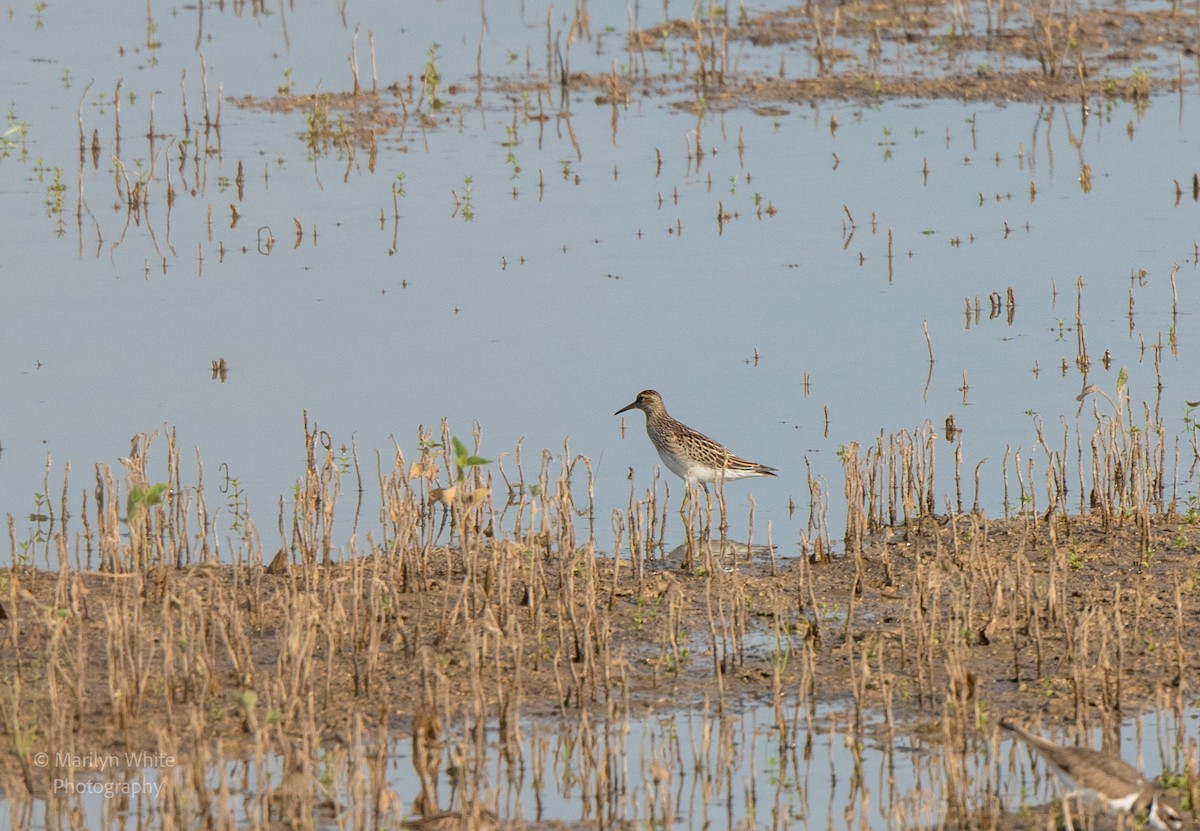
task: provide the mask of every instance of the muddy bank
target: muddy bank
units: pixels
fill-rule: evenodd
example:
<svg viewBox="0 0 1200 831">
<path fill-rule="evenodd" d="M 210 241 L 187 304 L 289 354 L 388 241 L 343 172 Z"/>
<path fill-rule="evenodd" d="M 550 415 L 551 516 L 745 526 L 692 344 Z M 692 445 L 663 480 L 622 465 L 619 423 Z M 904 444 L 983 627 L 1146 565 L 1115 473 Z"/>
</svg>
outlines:
<svg viewBox="0 0 1200 831">
<path fill-rule="evenodd" d="M 828 100 L 879 102 L 894 99 L 958 99 L 966 101 L 1076 103 L 1088 111 L 1119 100 L 1146 107 L 1155 93 L 1179 92 L 1194 84 L 1200 55 L 1193 35 L 1200 23 L 1196 10 L 1180 6 L 1138 9 L 1109 5 L 1065 9 L 997 3 L 971 13 L 953 5 L 915 5 L 875 2 L 849 5 L 808 4 L 760 14 L 733 13 L 673 20 L 625 33 L 623 47 L 614 46 L 610 33 L 594 33 L 586 9 L 577 12 L 568 30 L 548 32 L 545 63 L 526 58 L 526 73 L 501 76 L 485 72 L 441 86 L 422 75 L 380 80 L 369 88 L 265 98 L 245 96 L 232 101 L 236 106 L 274 112 L 309 114 L 306 142 L 313 148 L 357 145 L 374 151 L 379 137 L 390 132 L 403 136 L 411 118 L 422 128 L 454 125 L 461 107 L 507 110 L 515 106 L 541 121 L 568 107 L 572 94 L 590 91 L 597 105 L 627 106 L 640 99 L 665 101 L 674 107 L 698 112 L 746 107 L 767 116 L 785 114 L 788 106 Z M 571 65 L 572 43 L 577 55 L 582 43 L 615 58 L 611 72 L 594 72 Z"/>
<path fill-rule="evenodd" d="M 1189 700 L 1199 661 L 1190 647 L 1200 636 L 1200 593 L 1196 579 L 1200 530 L 1191 516 L 1156 517 L 1147 529 L 1132 520 L 1107 527 L 1087 518 L 990 522 L 980 516 L 959 516 L 881 535 L 861 555 L 814 563 L 701 550 L 692 559 L 613 561 L 583 546 L 573 553 L 510 541 L 420 552 L 384 549 L 329 566 L 216 565 L 120 574 L 19 568 L 6 574 L 4 638 L 0 664 L 19 703 L 7 726 L 10 752 L 3 755 L 6 785 L 45 793 L 47 769 L 30 765 L 31 753 L 65 748 L 157 747 L 164 732 L 183 737 L 178 753 L 220 740 L 228 753 L 311 733 L 318 741 L 345 740 L 359 718 L 407 733 L 417 710 L 467 706 L 487 721 L 514 726 L 525 718 L 574 719 L 581 714 L 640 713 L 713 701 L 729 706 L 801 697 L 804 706 L 831 705 L 863 716 L 863 730 L 943 731 L 951 712 L 956 734 L 990 729 L 998 717 L 1014 711 L 1055 724 L 1110 724 L 1147 706 L 1172 707 Z M 11 733 L 14 722 L 23 725 L 24 740 Z"/>
</svg>

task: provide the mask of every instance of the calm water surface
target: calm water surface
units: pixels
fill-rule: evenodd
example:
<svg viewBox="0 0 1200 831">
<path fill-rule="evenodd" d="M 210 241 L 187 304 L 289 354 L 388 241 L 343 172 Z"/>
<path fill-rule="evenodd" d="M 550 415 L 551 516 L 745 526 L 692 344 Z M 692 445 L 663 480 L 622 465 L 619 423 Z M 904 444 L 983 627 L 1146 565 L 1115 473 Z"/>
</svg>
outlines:
<svg viewBox="0 0 1200 831">
<path fill-rule="evenodd" d="M 959 827 L 949 806 L 960 805 L 983 823 L 1002 813 L 1044 809 L 1062 793 L 1056 777 L 1032 752 L 1000 730 L 989 740 L 971 741 L 961 754 L 948 755 L 942 742 L 886 735 L 879 712 L 866 714 L 874 725 L 862 733 L 850 713 L 785 701 L 780 718 L 772 706 L 752 705 L 738 711 L 705 708 L 681 713 L 672 702 L 663 712 L 640 719 L 565 721 L 556 725 L 530 723 L 516 752 L 499 754 L 494 731 L 488 733 L 482 774 L 472 785 L 479 798 L 505 819 L 524 822 L 531 828 L 596 827 L 639 828 L 822 829 L 832 827 L 887 829 Z M 96 775 L 79 772 L 59 808 L 113 828 L 156 827 L 165 793 L 179 786 L 185 794 L 193 775 L 186 760 L 163 757 L 145 769 L 111 769 Z M 277 758 L 226 759 L 210 765 L 204 776 L 222 818 L 237 825 L 261 825 L 279 798 L 269 795 L 287 781 Z M 1121 756 L 1156 778 L 1161 771 L 1180 771 L 1196 753 L 1196 719 L 1178 720 L 1166 713 L 1148 713 L 1129 722 L 1122 731 Z M 322 749 L 314 762 L 329 795 L 314 822 L 337 828 L 368 806 L 356 804 L 352 780 L 367 765 L 375 750 L 334 745 Z M 386 749 L 386 786 L 405 805 L 419 793 L 408 738 L 398 739 Z M 447 751 L 473 768 L 477 746 L 462 733 L 469 718 L 448 727 Z M 41 800 L 15 809 L 22 824 L 35 828 L 59 827 L 62 815 L 48 816 Z M 448 800 L 453 789 L 449 776 L 441 776 L 439 799 Z M 1074 744 L 1074 739 L 1041 730 L 1056 742 Z M 1087 744 L 1099 748 L 1099 736 L 1092 735 Z M 106 794 L 129 794 L 127 801 Z"/>
<path fill-rule="evenodd" d="M 768 532 L 784 555 L 794 554 L 807 516 L 806 466 L 827 486 L 832 534 L 840 529 L 841 445 L 955 417 L 967 472 L 985 457 L 981 500 L 992 516 L 1004 512 L 1000 465 L 1006 450 L 1034 451 L 1040 422 L 1052 438 L 1092 429 L 1091 405 L 1078 417 L 1076 395 L 1090 382 L 1113 395 L 1123 367 L 1134 407 L 1158 412 L 1167 441 L 1181 445 L 1180 497 L 1196 495 L 1188 401 L 1199 398 L 1196 170 L 1200 106 L 1192 90 L 1139 111 L 1119 101 L 1085 116 L 1078 107 L 959 102 L 783 103 L 770 110 L 720 106 L 684 87 L 611 105 L 588 87 L 550 93 L 502 86 L 545 76 L 548 6 L 526 2 L 521 13 L 489 3 L 485 33 L 476 4 L 421 2 L 322 4 L 257 15 L 215 6 L 128 3 L 19 5 L 0 24 L 9 117 L 0 183 L 6 237 L 0 269 L 0 504 L 23 540 L 51 459 L 50 492 L 58 494 L 65 465 L 72 466 L 72 501 L 89 485 L 95 462 L 116 465 L 135 433 L 175 427 L 183 447 L 199 449 L 210 489 L 226 475 L 240 479 L 253 517 L 266 529 L 304 467 L 303 411 L 339 445 L 354 442 L 369 479 L 378 452 L 389 467 L 395 442 L 415 456 L 418 428 L 446 420 L 459 437 L 481 424 L 483 456 L 572 452 L 591 458 L 600 519 L 648 486 L 656 459 L 637 414 L 611 415 L 643 388 L 657 387 L 674 415 L 782 474 L 729 486 L 733 534 L 742 535 L 753 493 L 757 542 Z M 787 762 L 769 713 L 753 710 L 728 722 L 729 773 L 714 796 L 686 777 L 655 785 L 649 771 L 698 745 L 696 713 L 615 728 L 632 751 L 629 797 L 613 811 L 629 818 L 829 827 L 839 815 L 874 828 L 935 824 L 943 814 L 938 762 L 920 748 L 902 751 L 868 743 L 863 780 L 837 728 L 820 733 L 813 759 Z M 375 148 L 306 145 L 313 109 L 267 109 L 237 100 L 350 91 L 355 26 L 361 83 L 370 85 L 370 33 L 379 88 L 408 85 L 436 66 L 443 105 L 430 121 L 377 132 Z M 572 70 L 605 73 L 628 65 L 626 4 L 608 4 L 570 51 Z M 507 790 L 498 762 L 494 790 L 505 814 L 578 820 L 592 811 L 571 783 Z M 781 52 L 740 48 L 743 70 L 777 71 Z M 937 447 L 941 498 L 951 499 L 952 444 Z M 149 188 L 148 209 L 133 215 L 125 206 L 126 180 Z M 684 60 L 680 43 L 648 52 L 654 72 Z M 1092 362 L 1086 379 L 1076 366 L 1078 308 Z M 982 789 L 1015 777 L 979 756 Z M 783 47 L 789 74 L 813 71 L 803 48 Z M 1014 310 L 989 317 L 989 295 L 1012 289 Z M 406 796 L 408 762 L 397 744 L 395 789 Z M 205 92 L 212 117 L 220 104 L 220 133 L 203 131 Z M 550 13 L 551 37 L 563 43 L 571 21 Z M 639 11 L 638 26 L 657 24 L 659 5 Z M 227 360 L 226 381 L 211 379 L 212 360 Z M 384 92 L 381 106 L 398 115 L 399 99 Z M 689 17 L 691 4 L 673 3 L 670 14 Z M 560 735 L 528 752 L 551 753 Z M 675 517 L 667 542 L 683 537 Z"/>
<path fill-rule="evenodd" d="M 75 493 L 89 483 L 94 462 L 115 464 L 136 432 L 174 427 L 184 448 L 198 448 L 208 474 L 238 477 L 259 524 L 269 524 L 303 468 L 303 410 L 338 444 L 353 442 L 368 473 L 378 450 L 390 466 L 393 439 L 414 455 L 417 429 L 447 419 L 458 436 L 481 424 L 483 456 L 568 448 L 594 461 L 598 516 L 627 504 L 631 469 L 640 496 L 657 461 L 637 413 L 610 415 L 645 387 L 660 389 L 672 414 L 748 457 L 780 468 L 781 478 L 730 485 L 734 535 L 745 526 L 749 493 L 756 501 L 755 534 L 794 554 L 806 516 L 806 462 L 831 494 L 841 494 L 838 447 L 953 416 L 962 433 L 964 471 L 985 458 L 982 501 L 994 516 L 1004 511 L 999 469 L 1006 447 L 1031 453 L 1039 420 L 1051 435 L 1092 427 L 1091 405 L 1078 420 L 1076 396 L 1087 382 L 1112 393 L 1124 366 L 1134 407 L 1158 407 L 1169 442 L 1191 440 L 1185 401 L 1200 398 L 1195 372 L 1198 204 L 1191 198 L 1200 107 L 1191 94 L 1157 99 L 1142 113 L 1120 101 L 1085 117 L 1078 107 L 912 102 L 782 104 L 763 116 L 747 107 L 684 109 L 695 91 L 634 95 L 615 108 L 585 87 L 560 95 L 499 88 L 545 72 L 546 7 L 489 8 L 481 47 L 480 9 L 467 3 L 348 4 L 344 23 L 334 4 L 262 15 L 180 6 L 113 6 L 18 8 L 0 26 L 9 72 L 10 144 L 0 164 L 0 196 L 8 229 L 0 311 L 0 380 L 6 405 L 0 431 L 0 506 L 24 523 L 52 458 L 51 492 L 70 463 Z M 312 107 L 285 113 L 234 101 L 352 90 L 349 62 L 356 27 L 361 83 L 371 84 L 369 34 L 374 36 L 377 86 L 418 84 L 428 64 L 438 68 L 443 106 L 429 123 L 378 132 L 374 162 L 365 146 L 314 153 L 304 142 Z M 595 8 L 591 37 L 572 44 L 572 69 L 607 73 L 627 59 L 625 9 L 611 19 Z M 1077 281 L 1092 370 L 1085 380 L 1075 366 Z M 126 177 L 149 188 L 148 210 L 132 216 L 125 206 Z M 942 499 L 951 498 L 952 445 L 937 448 Z M 1012 288 L 1015 311 L 989 320 L 989 294 Z M 203 133 L 204 81 L 211 115 L 220 101 L 220 135 Z M 682 60 L 678 45 L 650 52 L 654 70 Z M 739 60 L 777 68 L 779 56 L 742 47 Z M 79 155 L 79 118 L 88 145 L 98 135 L 98 164 Z M 1187 452 L 1181 472 L 1180 495 L 1196 494 Z M 209 377 L 219 357 L 230 367 L 225 383 Z M 829 521 L 836 537 L 843 508 L 835 499 Z M 400 113 L 398 98 L 384 93 L 383 108 Z M 570 27 L 554 10 L 553 35 Z M 810 71 L 799 53 L 787 71 Z M 1150 345 L 1163 345 L 1158 371 Z"/>
</svg>

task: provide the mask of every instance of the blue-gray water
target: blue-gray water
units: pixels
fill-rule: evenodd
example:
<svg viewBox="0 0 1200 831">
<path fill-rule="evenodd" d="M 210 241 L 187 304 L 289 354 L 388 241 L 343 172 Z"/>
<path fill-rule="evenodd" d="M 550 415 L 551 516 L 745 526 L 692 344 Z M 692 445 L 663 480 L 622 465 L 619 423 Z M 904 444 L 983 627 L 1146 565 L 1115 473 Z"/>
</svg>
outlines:
<svg viewBox="0 0 1200 831">
<path fill-rule="evenodd" d="M 780 479 L 730 485 L 735 530 L 745 527 L 747 492 L 757 500 L 756 534 L 794 553 L 807 499 L 805 461 L 840 494 L 839 446 L 953 416 L 963 432 L 964 471 L 983 459 L 983 503 L 994 516 L 1002 510 L 999 466 L 1006 447 L 1032 451 L 1039 417 L 1053 437 L 1065 427 L 1090 432 L 1090 406 L 1077 422 L 1076 283 L 1081 280 L 1091 382 L 1113 394 L 1119 368 L 1127 367 L 1134 408 L 1157 397 L 1152 344 L 1161 344 L 1162 413 L 1168 438 L 1191 439 L 1185 401 L 1200 397 L 1192 367 L 1196 340 L 1196 109 L 1190 98 L 1158 97 L 1142 112 L 1118 100 L 1085 118 L 1078 106 L 900 101 L 781 104 L 782 114 L 757 115 L 749 107 L 682 112 L 693 90 L 632 96 L 615 108 L 581 87 L 561 107 L 558 92 L 503 90 L 500 83 L 545 75 L 546 7 L 490 8 L 480 48 L 480 8 L 468 3 L 349 4 L 344 25 L 332 4 L 258 16 L 194 7 L 109 6 L 18 8 L 0 26 L 9 83 L 10 148 L 0 163 L 0 194 L 8 231 L 0 278 L 0 379 L 6 402 L 0 433 L 0 506 L 20 519 L 33 510 L 47 455 L 53 457 L 52 491 L 69 461 L 76 502 L 97 460 L 115 465 L 134 433 L 174 426 L 185 449 L 199 448 L 208 471 L 238 477 L 261 524 L 303 471 L 302 410 L 339 444 L 353 439 L 369 472 L 377 449 L 390 461 L 392 435 L 413 454 L 417 428 L 446 418 L 459 436 L 482 424 L 484 456 L 569 448 L 593 459 L 599 516 L 627 503 L 630 467 L 643 488 L 657 459 L 634 412 L 623 437 L 613 411 L 646 386 L 660 389 L 673 415 L 782 473 Z M 366 147 L 314 156 L 305 146 L 306 117 L 236 105 L 235 99 L 350 91 L 355 25 L 361 84 L 372 83 L 368 35 L 374 35 L 377 86 L 418 84 L 429 62 L 438 67 L 443 108 L 379 136 L 373 171 Z M 593 39 L 572 43 L 572 69 L 607 73 L 625 57 L 626 10 L 591 9 Z M 131 217 L 122 200 L 142 171 L 150 209 Z M 1016 314 L 988 320 L 989 294 L 1013 288 Z M 202 131 L 203 71 L 214 118 L 220 91 L 220 137 Z M 79 161 L 77 110 L 88 147 L 96 130 L 100 165 Z M 950 447 L 939 446 L 942 500 L 949 493 Z M 966 325 L 965 301 L 979 298 L 984 315 Z M 564 40 L 570 22 L 555 9 L 550 29 Z M 210 380 L 212 360 L 228 363 L 227 382 Z M 779 63 L 742 45 L 740 61 Z M 1183 465 L 1181 493 L 1195 495 L 1195 476 Z M 650 49 L 655 68 L 681 57 Z M 476 104 L 478 52 L 484 88 Z M 146 137 L 153 108 L 154 158 Z M 800 54 L 787 71 L 809 70 Z"/>
</svg>

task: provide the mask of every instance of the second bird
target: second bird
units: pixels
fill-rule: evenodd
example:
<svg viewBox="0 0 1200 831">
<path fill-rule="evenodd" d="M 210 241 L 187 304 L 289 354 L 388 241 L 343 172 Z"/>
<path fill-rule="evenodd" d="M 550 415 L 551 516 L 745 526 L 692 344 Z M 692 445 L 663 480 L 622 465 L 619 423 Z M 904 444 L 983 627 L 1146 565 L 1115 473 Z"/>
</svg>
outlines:
<svg viewBox="0 0 1200 831">
<path fill-rule="evenodd" d="M 644 390 L 638 394 L 633 402 L 617 411 L 614 415 L 633 409 L 640 409 L 646 416 L 646 430 L 660 457 L 668 469 L 685 480 L 690 487 L 697 482 L 707 489 L 707 483 L 734 480 L 754 476 L 776 476 L 776 469 L 735 456 L 728 448 L 671 417 L 667 412 L 659 393 L 654 390 Z"/>
<path fill-rule="evenodd" d="M 1181 831 L 1184 824 L 1171 798 L 1161 791 L 1138 770 L 1121 759 L 1086 747 L 1064 747 L 1032 733 L 1006 719 L 1002 719 L 999 723 L 1043 756 L 1073 788 L 1060 798 L 1066 831 L 1074 831 L 1069 805 L 1070 798 L 1098 802 L 1107 811 L 1147 817 L 1150 826 L 1161 831 Z"/>
</svg>

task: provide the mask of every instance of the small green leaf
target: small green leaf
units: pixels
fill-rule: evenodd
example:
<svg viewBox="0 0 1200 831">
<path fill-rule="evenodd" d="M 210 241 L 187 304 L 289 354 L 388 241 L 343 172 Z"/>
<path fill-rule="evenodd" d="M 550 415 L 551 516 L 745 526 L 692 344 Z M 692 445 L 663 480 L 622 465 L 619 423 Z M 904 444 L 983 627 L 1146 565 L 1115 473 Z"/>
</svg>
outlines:
<svg viewBox="0 0 1200 831">
<path fill-rule="evenodd" d="M 159 504 L 162 500 L 163 494 L 167 491 L 169 486 L 165 483 L 160 483 L 155 484 L 146 494 L 145 499 L 145 505 L 150 506 Z"/>
</svg>

